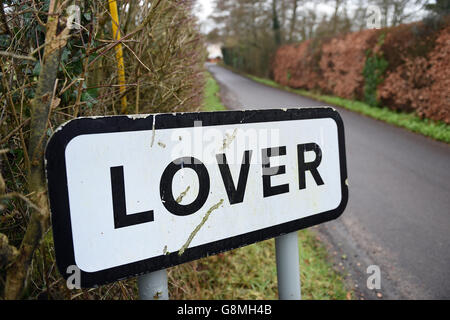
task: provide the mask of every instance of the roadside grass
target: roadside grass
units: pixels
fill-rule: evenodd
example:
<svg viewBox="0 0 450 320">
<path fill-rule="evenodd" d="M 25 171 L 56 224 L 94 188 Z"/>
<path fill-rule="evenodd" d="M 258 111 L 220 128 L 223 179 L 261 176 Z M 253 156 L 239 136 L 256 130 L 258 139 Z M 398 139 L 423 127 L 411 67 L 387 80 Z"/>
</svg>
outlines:
<svg viewBox="0 0 450 320">
<path fill-rule="evenodd" d="M 226 107 L 222 103 L 220 97 L 220 88 L 216 81 L 209 72 L 205 72 L 205 76 L 206 80 L 204 95 L 203 106 L 203 111 L 219 111 L 226 110 Z"/>
<path fill-rule="evenodd" d="M 238 300 L 245 299 L 271 300 L 278 299 L 274 238 L 265 241 L 177 266 L 168 269 L 170 299 L 234 299 Z M 300 266 L 302 299 L 325 300 L 323 299 L 339 300 L 352 298 L 352 292 L 347 289 L 342 275 L 335 270 L 329 261 L 329 257 L 326 249 L 311 230 L 298 231 L 299 241 Z"/>
<path fill-rule="evenodd" d="M 173 267 L 168 269 L 170 299 L 182 300 L 203 299 L 252 299 L 265 300 L 278 299 L 275 251 L 274 239 L 268 240 Z M 352 299 L 352 292 L 347 290 L 342 275 L 334 269 L 326 249 L 311 229 L 298 232 L 299 240 L 299 246 L 302 299 Z M 218 111 L 226 109 L 220 101 L 219 93 L 220 89 L 212 75 L 207 73 L 207 80 L 205 88 L 204 111 Z"/>
<path fill-rule="evenodd" d="M 358 113 L 401 127 L 445 143 L 450 143 L 450 125 L 448 125 L 443 122 L 438 122 L 427 119 L 423 119 L 412 113 L 404 113 L 396 112 L 385 107 L 384 108 L 372 107 L 363 102 L 345 99 L 339 97 L 319 94 L 305 90 L 299 89 L 295 89 L 281 85 L 271 80 L 245 74 L 249 78 L 257 82 L 273 87 L 278 88 L 304 96 L 333 105 L 339 106 Z"/>
</svg>

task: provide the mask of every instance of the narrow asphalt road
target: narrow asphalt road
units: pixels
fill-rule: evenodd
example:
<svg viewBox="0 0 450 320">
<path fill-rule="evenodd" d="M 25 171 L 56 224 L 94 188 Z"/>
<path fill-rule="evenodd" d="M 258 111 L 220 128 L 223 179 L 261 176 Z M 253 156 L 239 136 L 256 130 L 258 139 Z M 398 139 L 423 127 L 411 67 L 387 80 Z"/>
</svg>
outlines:
<svg viewBox="0 0 450 320">
<path fill-rule="evenodd" d="M 356 298 L 373 299 L 450 299 L 450 146 L 364 116 L 336 107 L 344 120 L 349 184 L 349 202 L 343 215 L 337 220 L 326 223 L 314 228 L 318 235 L 329 247 L 337 268 L 344 270 L 349 283 L 355 290 Z M 259 84 L 216 65 L 208 65 L 209 70 L 220 84 L 222 100 L 229 109 L 252 109 L 309 106 L 323 106 L 323 103 Z M 381 290 L 368 290 L 366 283 L 371 273 L 367 273 L 367 268 L 372 265 L 378 265 L 381 275 Z"/>
</svg>

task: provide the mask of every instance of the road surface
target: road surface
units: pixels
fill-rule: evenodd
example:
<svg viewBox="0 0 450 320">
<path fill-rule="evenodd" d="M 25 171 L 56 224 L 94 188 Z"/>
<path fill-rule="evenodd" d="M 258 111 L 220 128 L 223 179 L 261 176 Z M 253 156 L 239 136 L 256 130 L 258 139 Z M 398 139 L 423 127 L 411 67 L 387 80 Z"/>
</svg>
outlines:
<svg viewBox="0 0 450 320">
<path fill-rule="evenodd" d="M 354 287 L 356 298 L 371 299 L 450 299 L 450 146 L 394 126 L 336 107 L 344 120 L 349 184 L 349 202 L 343 215 L 337 220 L 314 227 L 320 237 L 329 247 L 337 268 L 343 269 L 350 285 Z M 245 109 L 311 106 L 323 106 L 323 103 L 260 84 L 215 65 L 208 65 L 209 70 L 221 86 L 221 96 L 225 105 L 230 109 Z M 381 290 L 371 290 L 367 289 L 367 268 L 372 265 L 378 265 L 381 275 Z"/>
</svg>

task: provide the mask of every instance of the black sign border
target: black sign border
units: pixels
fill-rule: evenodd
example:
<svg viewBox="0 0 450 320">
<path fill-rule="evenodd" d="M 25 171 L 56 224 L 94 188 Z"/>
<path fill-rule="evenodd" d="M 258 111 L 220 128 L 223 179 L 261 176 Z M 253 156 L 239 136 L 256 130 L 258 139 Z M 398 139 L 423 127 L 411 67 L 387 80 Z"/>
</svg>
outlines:
<svg viewBox="0 0 450 320">
<path fill-rule="evenodd" d="M 343 213 L 348 201 L 347 174 L 344 129 L 343 121 L 335 109 L 328 107 L 322 108 L 299 108 L 209 112 L 156 114 L 132 116 L 114 116 L 77 118 L 66 123 L 56 130 L 47 143 L 45 155 L 45 165 L 47 178 L 52 225 L 57 265 L 62 276 L 66 279 L 70 276 L 66 271 L 69 266 L 76 265 L 75 260 L 70 215 L 65 158 L 65 149 L 69 142 L 74 138 L 80 135 L 89 134 L 182 128 L 194 127 L 194 121 L 202 121 L 202 127 L 235 124 L 242 124 L 281 121 L 328 118 L 332 119 L 337 123 L 340 162 L 342 199 L 340 204 L 336 209 L 274 226 L 187 249 L 180 257 L 176 252 L 131 263 L 95 272 L 86 272 L 81 269 L 81 287 L 93 287 L 173 266 L 204 257 L 244 246 L 309 227 L 338 218 Z"/>
</svg>

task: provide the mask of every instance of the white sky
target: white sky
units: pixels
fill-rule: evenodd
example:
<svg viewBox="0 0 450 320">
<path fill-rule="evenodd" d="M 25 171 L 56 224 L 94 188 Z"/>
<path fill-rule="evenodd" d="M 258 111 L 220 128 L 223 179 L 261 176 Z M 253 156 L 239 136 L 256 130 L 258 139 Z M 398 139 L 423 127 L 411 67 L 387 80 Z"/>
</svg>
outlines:
<svg viewBox="0 0 450 320">
<path fill-rule="evenodd" d="M 199 20 L 201 26 L 201 30 L 204 34 L 208 32 L 214 28 L 214 22 L 208 19 L 209 15 L 213 12 L 213 4 L 214 6 L 213 0 L 197 0 L 197 3 L 194 12 L 197 16 Z M 328 15 L 333 13 L 333 3 L 326 3 L 320 2 L 322 3 L 317 3 L 317 11 Z M 348 8 L 350 13 L 354 9 L 354 5 L 352 1 L 348 1 Z M 414 11 L 414 6 L 408 8 Z M 312 3 L 308 3 L 308 7 L 312 5 Z"/>
<path fill-rule="evenodd" d="M 195 6 L 194 11 L 199 20 L 201 27 L 201 31 L 205 33 L 209 32 L 214 27 L 214 23 L 210 20 L 208 20 L 209 15 L 213 12 L 213 4 L 214 6 L 213 0 L 197 0 L 196 8 Z M 333 7 L 330 5 L 322 3 L 319 3 L 317 6 L 318 11 L 321 11 L 329 14 L 333 12 Z"/>
<path fill-rule="evenodd" d="M 210 20 L 208 24 L 208 17 L 213 11 L 213 1 L 211 0 L 197 0 L 197 3 L 195 9 L 194 7 L 194 12 L 199 19 L 199 20 L 201 27 L 201 31 L 205 33 L 209 31 L 213 28 L 213 24 Z"/>
<path fill-rule="evenodd" d="M 213 9 L 213 1 L 211 0 L 197 0 L 198 6 L 200 10 L 197 10 L 197 16 L 202 20 L 206 20 L 207 17 L 212 13 Z"/>
</svg>

